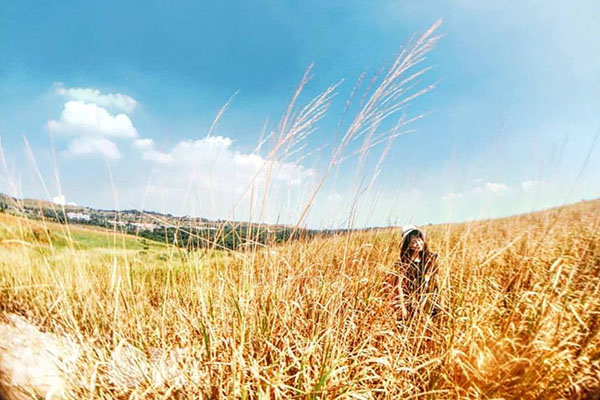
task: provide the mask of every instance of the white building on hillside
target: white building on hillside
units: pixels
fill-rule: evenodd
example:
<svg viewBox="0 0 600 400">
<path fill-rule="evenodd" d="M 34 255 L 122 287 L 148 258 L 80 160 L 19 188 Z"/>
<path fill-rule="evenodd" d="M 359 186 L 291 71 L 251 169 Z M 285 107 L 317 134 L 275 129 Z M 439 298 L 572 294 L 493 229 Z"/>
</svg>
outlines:
<svg viewBox="0 0 600 400">
<path fill-rule="evenodd" d="M 91 215 L 87 214 L 72 212 L 68 212 L 67 214 L 67 218 L 71 220 L 90 221 L 90 216 Z"/>
</svg>

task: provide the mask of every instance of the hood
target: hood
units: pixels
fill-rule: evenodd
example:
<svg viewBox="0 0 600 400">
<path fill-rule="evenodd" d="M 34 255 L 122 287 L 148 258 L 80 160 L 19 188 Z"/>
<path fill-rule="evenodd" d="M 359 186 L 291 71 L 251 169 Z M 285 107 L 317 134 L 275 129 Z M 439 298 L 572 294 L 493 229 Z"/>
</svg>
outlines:
<svg viewBox="0 0 600 400">
<path fill-rule="evenodd" d="M 414 231 L 420 232 L 424 239 L 426 238 L 426 233 L 418 228 L 414 225 L 410 224 L 409 225 L 403 226 L 402 229 L 402 237 L 401 242 L 405 242 L 404 241 L 409 234 Z"/>
</svg>

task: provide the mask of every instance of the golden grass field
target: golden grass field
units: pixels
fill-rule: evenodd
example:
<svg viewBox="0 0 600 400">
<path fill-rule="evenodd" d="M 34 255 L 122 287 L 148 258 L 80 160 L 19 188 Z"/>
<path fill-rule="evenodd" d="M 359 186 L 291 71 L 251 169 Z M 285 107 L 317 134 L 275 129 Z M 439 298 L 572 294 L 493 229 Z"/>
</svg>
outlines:
<svg viewBox="0 0 600 400">
<path fill-rule="evenodd" d="M 502 219 L 425 227 L 430 248 L 439 254 L 443 311 L 434 319 L 419 311 L 408 320 L 401 320 L 392 301 L 389 284 L 393 264 L 399 254 L 400 229 L 374 230 L 292 241 L 273 246 L 249 245 L 242 251 L 201 250 L 193 251 L 147 242 L 115 232 L 60 225 L 0 215 L 0 319 L 7 321 L 17 313 L 47 332 L 53 332 L 81 350 L 68 377 L 68 398 L 134 399 L 157 398 L 326 399 L 403 399 L 428 398 L 545 399 L 600 398 L 600 199 L 555 209 Z M 422 86 L 419 80 L 429 68 L 418 69 L 441 36 L 433 36 L 439 22 L 403 48 L 387 72 L 372 78 L 362 74 L 347 104 L 348 114 L 333 142 L 331 159 L 309 193 L 295 226 L 303 226 L 322 186 L 343 161 L 356 155 L 358 183 L 349 218 L 351 227 L 359 198 L 371 185 L 363 178 L 364 164 L 370 149 L 385 145 L 373 174 L 374 180 L 393 141 L 425 114 L 408 117 L 400 115 L 410 103 L 436 85 Z M 259 142 L 272 142 L 263 164 L 242 196 L 250 196 L 250 220 L 261 220 L 269 199 L 270 180 L 280 164 L 297 153 L 327 111 L 339 84 L 333 85 L 302 106 L 299 94 L 310 79 L 309 67 L 276 129 Z M 146 361 L 158 354 L 176 372 L 158 380 Z M 142 375 L 129 371 L 132 359 L 137 359 Z M 230 102 L 217 113 L 209 135 Z M 33 169 L 43 182 L 36 163 Z"/>
<path fill-rule="evenodd" d="M 600 394 L 600 201 L 596 200 L 550 210 L 502 219 L 425 227 L 431 249 L 439 254 L 444 313 L 433 321 L 424 312 L 403 323 L 395 313 L 385 281 L 398 254 L 399 231 L 395 229 L 352 233 L 236 252 L 178 250 L 158 245 L 143 250 L 136 238 L 107 232 L 55 225 L 6 216 L 0 217 L 0 312 L 21 314 L 44 330 L 70 337 L 84 349 L 79 358 L 70 395 L 74 398 L 400 398 L 521 398 L 526 399 L 597 398 Z M 124 340 L 148 356 L 157 349 L 181 351 L 177 367 L 184 376 L 184 383 L 167 380 L 158 386 L 149 378 L 129 388 L 115 386 L 110 356 Z"/>
</svg>

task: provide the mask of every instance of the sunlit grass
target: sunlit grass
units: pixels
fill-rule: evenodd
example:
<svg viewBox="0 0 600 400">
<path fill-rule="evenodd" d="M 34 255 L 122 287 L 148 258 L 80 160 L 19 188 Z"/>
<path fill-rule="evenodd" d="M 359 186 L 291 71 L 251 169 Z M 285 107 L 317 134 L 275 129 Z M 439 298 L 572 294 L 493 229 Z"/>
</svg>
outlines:
<svg viewBox="0 0 600 400">
<path fill-rule="evenodd" d="M 84 348 L 95 348 L 79 360 L 83 381 L 91 379 L 91 371 L 97 371 L 94 385 L 74 388 L 79 395 L 109 397 L 117 395 L 107 367 L 111 353 L 123 339 L 148 355 L 155 349 L 186 349 L 188 356 L 180 362 L 190 381 L 174 391 L 182 397 L 302 397 L 377 397 L 396 398 L 400 396 L 520 398 L 569 398 L 587 390 L 598 390 L 599 356 L 598 320 L 600 309 L 599 285 L 600 235 L 598 230 L 600 203 L 596 201 L 525 217 L 428 228 L 431 247 L 441 254 L 442 294 L 447 308 L 435 321 L 420 313 L 403 324 L 390 302 L 387 270 L 398 255 L 398 231 L 390 230 L 334 236 L 240 253 L 185 252 L 184 256 L 166 249 L 102 252 L 64 247 L 49 254 L 29 246 L 1 247 L 0 264 L 2 312 L 18 312 L 49 329 L 76 338 Z M 128 391 L 142 397 L 167 393 L 170 384 L 152 388 L 150 380 Z"/>
<path fill-rule="evenodd" d="M 469 223 L 426 227 L 430 248 L 440 254 L 442 312 L 434 319 L 422 311 L 403 322 L 393 307 L 390 283 L 392 265 L 399 255 L 400 231 L 393 229 L 347 233 L 326 237 L 292 240 L 284 244 L 259 245 L 250 231 L 245 239 L 250 244 L 237 251 L 223 251 L 220 246 L 195 251 L 147 242 L 112 231 L 100 231 L 0 215 L 0 311 L 24 315 L 34 324 L 75 340 L 83 351 L 70 378 L 73 398 L 314 398 L 550 398 L 597 397 L 600 393 L 600 356 L 598 331 L 600 327 L 600 202 L 596 201 L 519 217 Z M 432 87 L 415 88 L 426 69 L 416 69 L 440 38 L 433 35 L 437 24 L 402 50 L 390 69 L 379 79 L 372 79 L 350 111 L 321 176 L 306 194 L 307 204 L 300 209 L 296 226 L 302 226 L 328 176 L 349 157 L 357 156 L 359 169 L 364 167 L 367 154 L 379 144 L 386 144 L 379 161 L 413 118 L 398 115 L 411 101 Z M 241 197 L 250 200 L 250 220 L 261 220 L 269 206 L 269 187 L 280 161 L 296 156 L 329 107 L 338 86 L 334 84 L 303 106 L 298 99 L 310 76 L 307 71 L 277 129 L 263 141 L 270 144 L 264 164 Z M 148 358 L 157 352 L 181 354 L 176 363 L 183 378 L 159 382 L 148 374 L 129 387 L 119 380 L 115 355 L 127 344 Z M 360 198 L 373 182 L 364 171 L 355 173 L 359 180 L 348 220 L 351 227 Z M 44 181 L 35 161 L 31 167 Z M 228 105 L 216 114 L 215 125 Z"/>
</svg>

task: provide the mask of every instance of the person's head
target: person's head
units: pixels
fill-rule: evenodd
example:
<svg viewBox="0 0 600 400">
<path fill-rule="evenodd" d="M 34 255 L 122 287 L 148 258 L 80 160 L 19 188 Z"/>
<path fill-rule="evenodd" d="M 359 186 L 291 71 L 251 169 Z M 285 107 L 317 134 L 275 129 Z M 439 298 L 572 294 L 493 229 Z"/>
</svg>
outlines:
<svg viewBox="0 0 600 400">
<path fill-rule="evenodd" d="M 423 254 L 427 252 L 427 245 L 425 241 L 425 234 L 414 226 L 409 226 L 403 229 L 403 234 L 401 244 L 401 257 L 412 256 L 419 253 Z"/>
</svg>

